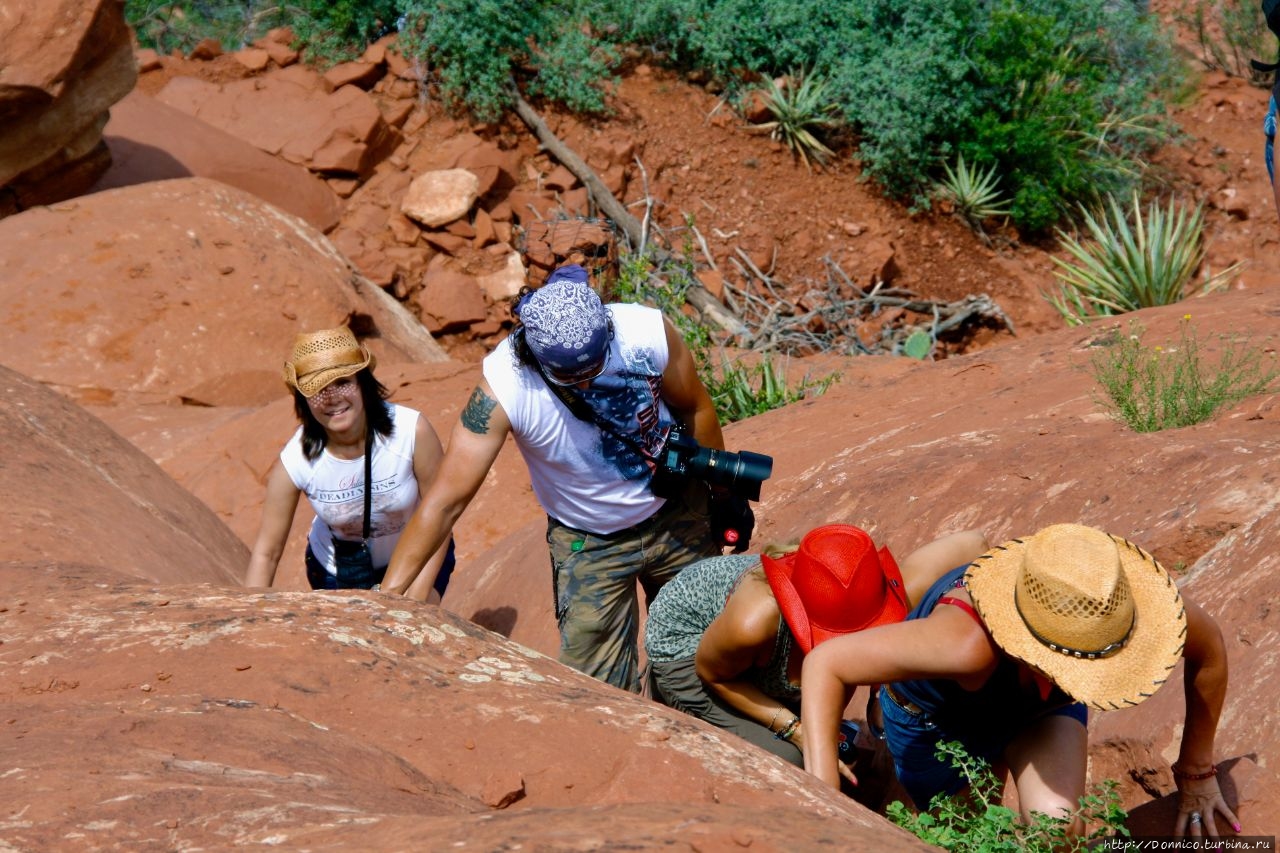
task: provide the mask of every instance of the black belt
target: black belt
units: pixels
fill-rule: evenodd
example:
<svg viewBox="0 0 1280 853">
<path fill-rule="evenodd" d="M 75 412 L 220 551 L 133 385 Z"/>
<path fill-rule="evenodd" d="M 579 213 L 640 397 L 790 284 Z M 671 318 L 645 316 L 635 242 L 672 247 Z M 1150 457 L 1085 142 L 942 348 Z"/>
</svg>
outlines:
<svg viewBox="0 0 1280 853">
<path fill-rule="evenodd" d="M 916 704 L 906 700 L 898 693 L 893 688 L 891 684 L 884 684 L 884 691 L 892 701 L 908 714 L 915 717 L 919 717 L 926 716 L 926 712 Z"/>
</svg>

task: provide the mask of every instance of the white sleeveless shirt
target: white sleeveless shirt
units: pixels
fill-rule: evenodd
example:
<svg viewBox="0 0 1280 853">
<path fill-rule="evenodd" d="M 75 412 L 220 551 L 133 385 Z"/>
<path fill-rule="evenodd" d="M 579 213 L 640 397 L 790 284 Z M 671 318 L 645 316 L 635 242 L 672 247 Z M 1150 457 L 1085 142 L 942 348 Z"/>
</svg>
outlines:
<svg viewBox="0 0 1280 853">
<path fill-rule="evenodd" d="M 632 526 L 654 514 L 666 502 L 650 492 L 651 465 L 634 445 L 574 416 L 533 367 L 517 364 L 509 340 L 505 340 L 483 360 L 483 374 L 510 421 L 514 438 L 528 466 L 533 490 L 544 510 L 566 526 L 604 535 Z M 607 305 L 614 327 L 606 370 L 586 391 L 570 388 L 619 434 L 630 437 L 648 454 L 657 455 L 674 420 L 660 396 L 663 373 L 669 360 L 662 312 L 632 303 Z"/>
<path fill-rule="evenodd" d="M 364 456 L 349 460 L 333 457 L 326 449 L 314 460 L 308 460 L 302 450 L 302 430 L 300 426 L 280 454 L 281 461 L 296 487 L 305 494 L 316 513 L 309 533 L 308 542 L 317 560 L 331 574 L 337 574 L 333 554 L 333 537 L 357 541 L 362 538 L 364 495 Z M 372 465 L 370 545 L 374 567 L 386 567 L 402 531 L 418 504 L 419 494 L 413 464 L 417 423 L 420 415 L 416 410 L 388 403 L 394 426 L 391 437 L 375 436 Z"/>
</svg>

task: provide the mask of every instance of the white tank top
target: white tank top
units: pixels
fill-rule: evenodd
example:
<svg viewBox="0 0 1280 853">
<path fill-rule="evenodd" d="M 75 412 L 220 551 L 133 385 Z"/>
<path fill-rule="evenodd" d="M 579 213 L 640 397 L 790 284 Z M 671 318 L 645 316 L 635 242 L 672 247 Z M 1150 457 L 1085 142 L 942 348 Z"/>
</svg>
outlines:
<svg viewBox="0 0 1280 853">
<path fill-rule="evenodd" d="M 573 415 L 533 367 L 517 364 L 508 339 L 483 360 L 483 373 L 510 421 L 514 438 L 527 464 L 535 496 L 548 514 L 568 526 L 599 534 L 612 533 L 645 520 L 665 503 L 650 492 L 651 465 L 636 447 Z M 609 304 L 614 330 L 606 371 L 587 390 L 569 389 L 584 399 L 618 434 L 632 437 L 650 456 L 658 452 L 674 419 L 660 397 L 662 374 L 669 361 L 662 313 L 655 309 L 633 304 Z"/>
<path fill-rule="evenodd" d="M 305 457 L 301 445 L 302 430 L 301 426 L 280 453 L 280 459 L 296 487 L 305 494 L 316 513 L 307 540 L 318 562 L 331 574 L 336 574 L 332 541 L 335 534 L 338 538 L 357 541 L 363 537 L 364 456 L 349 460 L 336 458 L 325 449 L 313 462 Z M 374 567 L 385 567 L 403 530 L 417 505 L 419 494 L 413 464 L 417 423 L 420 416 L 416 410 L 388 403 L 394 426 L 391 437 L 376 436 L 372 456 L 371 524 L 370 543 Z"/>
</svg>

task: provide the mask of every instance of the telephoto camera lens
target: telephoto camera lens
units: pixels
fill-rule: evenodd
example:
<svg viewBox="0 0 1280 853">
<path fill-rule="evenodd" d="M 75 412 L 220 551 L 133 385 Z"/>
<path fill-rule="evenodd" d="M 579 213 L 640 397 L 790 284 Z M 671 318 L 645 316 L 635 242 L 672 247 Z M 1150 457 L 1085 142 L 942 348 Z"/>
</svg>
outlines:
<svg viewBox="0 0 1280 853">
<path fill-rule="evenodd" d="M 700 447 L 698 452 L 689 462 L 690 471 L 712 485 L 722 486 L 751 500 L 759 501 L 761 483 L 772 475 L 773 457 L 748 451 L 732 452 Z"/>
</svg>

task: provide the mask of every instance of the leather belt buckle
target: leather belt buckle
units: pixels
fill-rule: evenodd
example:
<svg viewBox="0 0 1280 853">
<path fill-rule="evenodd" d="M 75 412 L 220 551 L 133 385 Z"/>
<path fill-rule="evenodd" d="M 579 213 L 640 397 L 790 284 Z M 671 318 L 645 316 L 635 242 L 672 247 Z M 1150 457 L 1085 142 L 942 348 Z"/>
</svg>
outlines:
<svg viewBox="0 0 1280 853">
<path fill-rule="evenodd" d="M 885 691 L 891 700 L 907 713 L 912 716 L 917 717 L 925 716 L 925 711 L 914 703 L 906 700 L 899 694 L 895 691 L 891 685 L 885 684 Z"/>
</svg>

